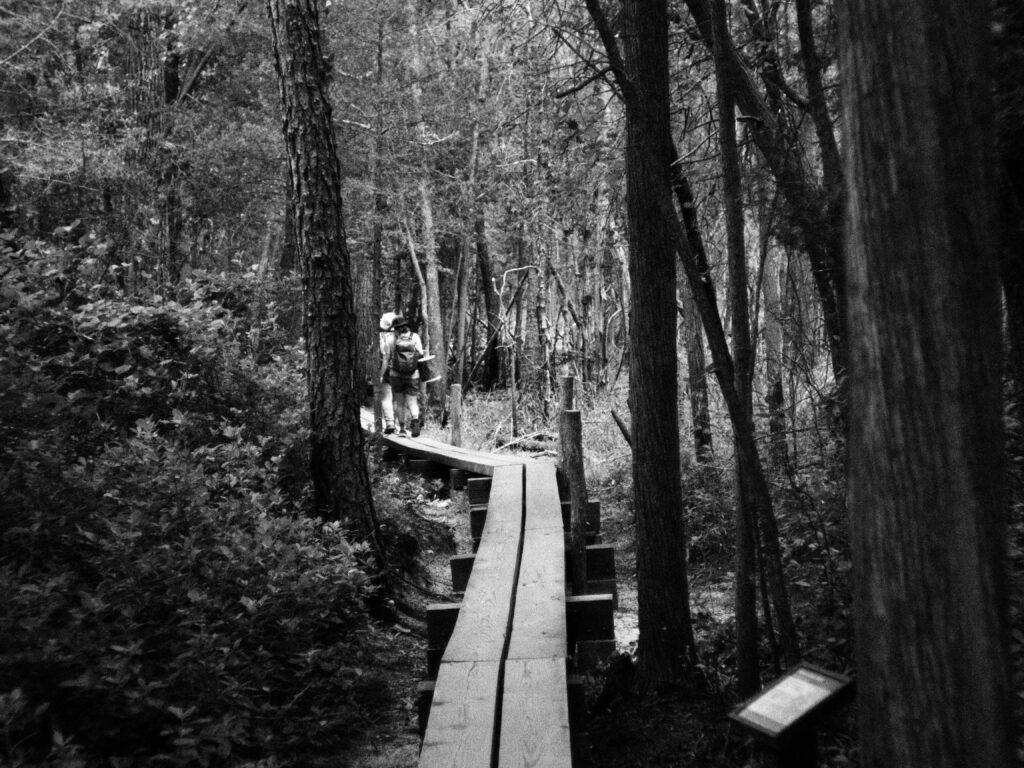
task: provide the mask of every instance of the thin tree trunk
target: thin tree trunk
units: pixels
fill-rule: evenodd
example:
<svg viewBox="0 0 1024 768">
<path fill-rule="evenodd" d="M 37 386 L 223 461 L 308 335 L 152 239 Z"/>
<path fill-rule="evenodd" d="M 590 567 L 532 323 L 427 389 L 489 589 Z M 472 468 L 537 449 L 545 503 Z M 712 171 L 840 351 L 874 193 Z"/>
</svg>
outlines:
<svg viewBox="0 0 1024 768">
<path fill-rule="evenodd" d="M 538 346 L 540 358 L 539 364 L 540 370 L 540 390 L 544 421 L 550 420 L 550 408 L 553 386 L 551 363 L 551 355 L 552 343 L 550 335 L 550 325 L 548 315 L 549 286 L 548 279 L 548 258 L 546 254 L 538 272 L 538 287 L 535 306 L 535 315 L 537 327 Z"/>
<path fill-rule="evenodd" d="M 456 306 L 456 312 L 455 379 L 454 383 L 463 386 L 465 378 L 465 365 L 467 354 L 467 331 L 469 295 L 473 271 L 469 259 L 469 247 L 466 239 L 460 237 L 459 242 L 460 251 Z"/>
<path fill-rule="evenodd" d="M 435 353 L 435 360 L 442 378 L 436 386 L 427 388 L 428 392 L 422 393 L 437 405 L 438 394 L 447 392 L 448 375 L 447 368 L 447 346 L 445 341 L 441 310 L 439 269 L 433 215 L 433 203 L 426 177 L 422 176 L 420 182 L 420 197 L 423 233 L 425 291 L 424 300 L 426 323 L 429 333 L 430 352 Z"/>
<path fill-rule="evenodd" d="M 684 290 L 679 313 L 682 323 L 687 362 L 688 397 L 690 405 L 691 425 L 695 460 L 701 467 L 709 465 L 713 457 L 713 440 L 710 417 L 706 359 L 700 317 L 688 285 Z"/>
<path fill-rule="evenodd" d="M 418 286 L 418 294 L 419 298 L 417 304 L 421 309 L 420 313 L 414 317 L 422 317 L 422 309 L 426 304 L 427 286 L 423 271 L 419 263 L 413 231 L 411 226 L 407 220 L 405 226 L 408 253 L 410 262 L 410 266 Z M 429 323 L 425 328 L 420 329 L 422 340 L 425 347 L 430 345 L 431 341 L 430 327 Z"/>
<path fill-rule="evenodd" d="M 729 282 L 735 389 L 746 418 L 752 422 L 752 395 L 753 353 L 751 344 L 741 179 L 735 127 L 735 108 L 732 88 L 724 53 L 728 32 L 725 0 L 712 0 L 712 23 L 714 39 L 717 102 L 727 242 Z M 757 644 L 756 577 L 754 558 L 755 505 L 749 480 L 750 468 L 738 459 L 735 468 L 737 485 L 735 580 L 736 647 L 738 691 L 741 698 L 746 698 L 759 688 Z M 737 445 L 736 455 L 740 460 L 744 455 Z"/>
<path fill-rule="evenodd" d="M 851 327 L 858 329 L 852 359 L 849 486 L 855 582 L 855 618 L 862 764 L 868 767 L 949 768 L 971 765 L 1007 768 L 1015 763 L 1007 653 L 1005 546 L 1007 534 L 1001 416 L 1001 316 L 992 201 L 992 109 L 989 66 L 990 16 L 986 0 L 848 0 L 843 6 L 841 42 L 849 204 Z"/>
<path fill-rule="evenodd" d="M 476 241 L 477 262 L 481 280 L 481 294 L 483 298 L 487 323 L 487 336 L 484 354 L 481 387 L 487 390 L 493 389 L 498 383 L 500 376 L 500 360 L 498 348 L 498 340 L 501 326 L 491 260 L 486 233 L 486 223 L 483 211 L 480 211 L 474 222 Z"/>
<path fill-rule="evenodd" d="M 768 454 L 769 465 L 772 471 L 778 474 L 786 474 L 788 467 L 788 447 L 786 439 L 786 414 L 783 381 L 783 358 L 782 305 L 780 294 L 779 264 L 767 256 L 768 242 L 768 232 L 762 231 L 762 248 L 766 255 L 761 283 L 764 299 L 764 342 L 765 400 L 768 410 L 769 443 Z"/>
</svg>

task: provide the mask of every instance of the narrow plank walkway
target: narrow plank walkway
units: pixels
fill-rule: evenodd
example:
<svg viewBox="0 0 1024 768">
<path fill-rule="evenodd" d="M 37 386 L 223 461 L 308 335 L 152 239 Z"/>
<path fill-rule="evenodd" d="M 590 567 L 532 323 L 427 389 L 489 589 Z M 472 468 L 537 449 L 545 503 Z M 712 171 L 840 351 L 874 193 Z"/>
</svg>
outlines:
<svg viewBox="0 0 1024 768">
<path fill-rule="evenodd" d="M 428 460 L 474 474 L 490 476 L 496 467 L 511 465 L 522 465 L 532 459 L 498 455 L 450 445 L 422 436 L 415 438 L 407 438 L 392 434 L 380 436 L 384 444 L 411 457 Z M 374 423 L 372 411 L 364 407 L 361 411 L 361 423 L 365 432 L 374 432 Z"/>
<path fill-rule="evenodd" d="M 419 768 L 572 768 L 568 690 L 568 646 L 564 524 L 554 463 L 502 456 L 450 446 L 424 437 L 406 438 L 382 436 L 388 446 L 409 456 L 491 477 L 485 522 L 454 628 L 441 657 L 419 760 Z M 372 429 L 373 416 L 363 409 L 364 428 Z"/>
<path fill-rule="evenodd" d="M 525 522 L 511 638 L 506 660 L 498 768 L 526 766 L 553 768 L 571 765 L 571 740 L 568 705 L 565 548 L 562 516 L 554 465 L 534 464 L 525 467 Z"/>
<path fill-rule="evenodd" d="M 494 472 L 486 522 L 454 630 L 442 658 L 419 762 L 422 767 L 453 768 L 491 765 L 496 745 L 502 682 L 502 671 L 511 623 L 522 532 L 523 484 L 523 466 L 498 467 Z"/>
</svg>

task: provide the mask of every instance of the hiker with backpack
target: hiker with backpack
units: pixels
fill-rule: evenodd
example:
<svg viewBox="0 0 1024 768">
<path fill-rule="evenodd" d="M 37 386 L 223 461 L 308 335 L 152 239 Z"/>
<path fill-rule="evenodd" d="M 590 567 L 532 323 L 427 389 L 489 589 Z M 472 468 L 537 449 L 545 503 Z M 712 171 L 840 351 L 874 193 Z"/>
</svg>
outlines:
<svg viewBox="0 0 1024 768">
<path fill-rule="evenodd" d="M 397 423 L 388 428 L 385 415 L 385 433 L 391 434 L 397 428 L 399 436 L 416 437 L 420 434 L 419 407 L 418 400 L 420 380 L 418 369 L 418 361 L 425 355 L 422 342 L 418 334 L 413 332 L 408 321 L 399 314 L 392 319 L 391 326 L 393 334 L 385 340 L 381 374 L 383 383 L 389 384 L 394 402 L 394 415 Z"/>
</svg>

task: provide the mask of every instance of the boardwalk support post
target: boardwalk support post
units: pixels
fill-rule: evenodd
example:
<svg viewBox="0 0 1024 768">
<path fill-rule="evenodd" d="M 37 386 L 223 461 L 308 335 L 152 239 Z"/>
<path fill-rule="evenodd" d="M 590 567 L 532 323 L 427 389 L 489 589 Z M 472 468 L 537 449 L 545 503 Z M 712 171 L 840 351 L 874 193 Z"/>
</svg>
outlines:
<svg viewBox="0 0 1024 768">
<path fill-rule="evenodd" d="M 580 411 L 564 411 L 560 416 L 559 428 L 560 440 L 560 454 L 563 472 L 567 478 L 570 492 L 571 509 L 570 532 L 569 536 L 572 555 L 572 586 L 574 594 L 580 595 L 586 592 L 586 562 L 585 553 L 586 539 L 584 519 L 587 500 L 587 495 L 583 463 L 582 434 L 582 423 Z"/>
<path fill-rule="evenodd" d="M 453 446 L 462 446 L 462 388 L 460 384 L 453 384 L 450 388 L 450 407 L 451 429 L 450 441 Z"/>
<path fill-rule="evenodd" d="M 453 592 L 461 593 L 465 591 L 475 559 L 475 555 L 469 554 L 453 556 L 450 560 L 452 587 Z"/>
</svg>

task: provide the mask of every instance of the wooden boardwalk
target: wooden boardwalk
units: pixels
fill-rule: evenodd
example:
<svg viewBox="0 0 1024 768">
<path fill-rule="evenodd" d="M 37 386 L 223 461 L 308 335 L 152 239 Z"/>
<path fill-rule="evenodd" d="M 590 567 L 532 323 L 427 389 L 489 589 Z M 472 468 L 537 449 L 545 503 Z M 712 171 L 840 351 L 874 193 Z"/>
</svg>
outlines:
<svg viewBox="0 0 1024 768">
<path fill-rule="evenodd" d="M 581 630 L 570 632 L 572 596 L 567 597 L 564 515 L 554 463 L 471 451 L 424 438 L 382 437 L 388 447 L 408 457 L 454 468 L 485 478 L 481 485 L 490 487 L 476 554 L 460 557 L 473 563 L 459 604 L 436 604 L 428 608 L 428 634 L 434 661 L 427 664 L 436 679 L 420 687 L 430 700 L 419 761 L 420 768 L 567 768 L 573 765 L 573 735 L 570 730 L 570 666 L 576 641 L 594 639 Z M 611 625 L 612 595 L 585 595 L 584 601 L 598 596 L 607 616 L 601 623 L 603 649 L 613 645 Z M 372 426 L 372 416 L 364 412 L 364 426 Z"/>
</svg>

